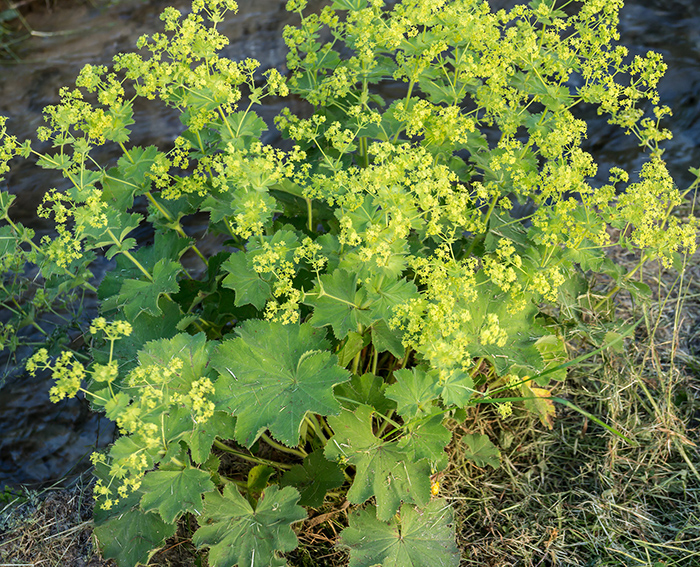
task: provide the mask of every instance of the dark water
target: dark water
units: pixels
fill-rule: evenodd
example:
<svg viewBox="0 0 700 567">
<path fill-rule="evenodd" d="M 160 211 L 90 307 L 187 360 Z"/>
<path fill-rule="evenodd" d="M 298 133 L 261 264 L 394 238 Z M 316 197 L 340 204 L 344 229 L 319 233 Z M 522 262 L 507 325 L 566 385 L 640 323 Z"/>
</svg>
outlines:
<svg viewBox="0 0 700 567">
<path fill-rule="evenodd" d="M 29 20 L 35 30 L 61 33 L 48 37 L 34 37 L 18 51 L 23 63 L 0 65 L 0 114 L 10 116 L 9 129 L 21 138 L 30 136 L 42 122 L 41 111 L 45 105 L 58 102 L 58 88 L 71 83 L 84 63 L 108 64 L 115 53 L 132 50 L 139 36 L 160 30 L 159 14 L 166 5 L 173 5 L 186 13 L 190 1 L 144 1 L 125 0 L 107 8 L 97 8 L 87 5 L 70 6 L 30 15 Z M 0 393 L 0 484 L 44 483 L 61 478 L 96 447 L 111 442 L 113 431 L 111 423 L 88 412 L 84 402 L 72 400 L 53 405 L 48 400 L 49 381 L 31 379 L 6 367 L 3 360 L 0 368 L 10 379 Z M 700 166 L 700 2 L 696 0 L 628 0 L 621 14 L 621 42 L 629 47 L 631 56 L 653 50 L 662 53 L 669 68 L 660 86 L 661 103 L 670 106 L 675 113 L 666 124 L 674 133 L 674 140 L 665 143 L 665 158 L 673 175 L 682 190 L 694 180 L 687 168 Z M 239 0 L 239 14 L 228 18 L 220 29 L 232 42 L 224 53 L 235 60 L 250 57 L 260 60 L 263 69 L 273 66 L 283 70 L 286 53 L 281 31 L 285 24 L 294 22 L 294 16 L 285 12 L 283 0 Z M 597 117 L 592 117 L 589 128 L 588 148 L 594 155 L 603 173 L 614 164 L 634 171 L 641 167 L 642 160 L 635 143 Z M 9 190 L 19 197 L 13 212 L 16 219 L 41 231 L 46 230 L 34 216 L 36 206 L 45 190 L 60 182 L 29 164 L 17 164 L 5 180 Z M 180 125 L 176 115 L 156 104 L 138 107 L 131 143 L 167 145 L 179 131 Z M 513 5 L 512 1 L 492 0 L 494 8 Z M 272 107 L 262 116 L 269 122 L 279 109 Z"/>
</svg>

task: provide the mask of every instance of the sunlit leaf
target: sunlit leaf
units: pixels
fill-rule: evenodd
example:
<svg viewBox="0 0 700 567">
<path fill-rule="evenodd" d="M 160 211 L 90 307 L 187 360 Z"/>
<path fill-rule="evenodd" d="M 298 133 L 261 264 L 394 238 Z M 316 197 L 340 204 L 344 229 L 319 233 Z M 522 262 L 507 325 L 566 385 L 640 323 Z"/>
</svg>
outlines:
<svg viewBox="0 0 700 567">
<path fill-rule="evenodd" d="M 215 487 L 210 478 L 209 473 L 192 467 L 187 467 L 181 470 L 160 470 L 152 471 L 145 475 L 142 484 L 144 494 L 140 501 L 141 509 L 145 512 L 157 511 L 166 523 L 172 523 L 185 512 L 190 512 L 199 515 L 203 508 L 202 494 L 213 490 Z"/>
<path fill-rule="evenodd" d="M 251 446 L 265 429 L 269 429 L 273 436 L 290 446 L 295 446 L 299 441 L 300 427 L 305 414 L 309 412 L 325 415 L 338 414 L 340 406 L 333 396 L 333 386 L 349 379 L 350 373 L 336 365 L 336 357 L 329 352 L 324 332 L 314 328 L 309 324 L 287 324 L 250 319 L 237 328 L 239 337 L 221 344 L 212 358 L 212 363 L 221 375 L 217 383 L 217 409 L 223 409 L 237 415 L 236 440 L 247 447 Z"/>
<path fill-rule="evenodd" d="M 290 525 L 308 517 L 304 509 L 297 505 L 299 494 L 294 488 L 287 487 L 280 490 L 275 486 L 268 487 L 262 494 L 254 510 L 251 505 L 232 484 L 226 484 L 222 494 L 211 492 L 204 495 L 204 511 L 200 521 L 201 526 L 191 538 L 196 547 L 209 547 L 208 559 L 210 567 L 255 567 L 284 566 L 286 563 L 277 553 L 292 551 L 298 544 L 297 538 Z"/>
<path fill-rule="evenodd" d="M 373 567 L 377 565 L 384 567 L 458 567 L 460 560 L 459 551 L 454 541 L 453 511 L 443 499 L 434 499 L 423 508 L 419 508 L 403 503 L 399 514 L 391 518 L 386 522 L 378 520 L 373 505 L 353 513 L 349 516 L 349 527 L 341 532 L 340 544 L 350 549 L 350 558 L 349 567 Z"/>
<path fill-rule="evenodd" d="M 438 396 L 438 388 L 434 376 L 421 369 L 415 368 L 411 369 L 402 369 L 394 372 L 395 383 L 386 388 L 386 397 L 397 402 L 397 411 L 403 418 L 413 418 L 420 415 L 431 413 L 432 405 Z"/>
<path fill-rule="evenodd" d="M 325 274 L 320 277 L 320 282 L 305 299 L 305 303 L 312 305 L 314 309 L 310 322 L 319 328 L 330 324 L 336 337 L 340 340 L 344 339 L 350 331 L 357 330 L 361 322 L 365 321 L 368 314 L 361 311 L 365 293 L 362 288 L 358 289 L 357 284 L 358 274 L 349 272 L 343 269 L 337 269 L 331 274 Z"/>
<path fill-rule="evenodd" d="M 395 514 L 402 501 L 423 505 L 430 499 L 430 466 L 426 460 L 414 462 L 394 441 L 385 441 L 375 436 L 372 429 L 372 408 L 362 405 L 354 413 L 344 410 L 338 417 L 329 417 L 328 421 L 335 434 L 327 443 L 325 449 L 325 456 L 332 460 L 344 460 L 356 467 L 355 478 L 347 496 L 350 503 L 361 504 L 375 495 L 377 504 L 377 517 L 381 520 L 387 520 Z"/>
</svg>

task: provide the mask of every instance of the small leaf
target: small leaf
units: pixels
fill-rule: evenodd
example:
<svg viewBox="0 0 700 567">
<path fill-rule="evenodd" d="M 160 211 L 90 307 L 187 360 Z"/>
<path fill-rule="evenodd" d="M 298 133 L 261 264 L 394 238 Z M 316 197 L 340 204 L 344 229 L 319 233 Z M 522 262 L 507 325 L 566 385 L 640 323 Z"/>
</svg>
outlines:
<svg viewBox="0 0 700 567">
<path fill-rule="evenodd" d="M 481 434 L 467 434 L 462 437 L 463 444 L 465 447 L 464 456 L 468 459 L 472 461 L 478 466 L 482 467 L 489 465 L 495 469 L 500 468 L 500 453 L 497 447 L 489 440 L 488 436 Z"/>
<path fill-rule="evenodd" d="M 257 494 L 263 491 L 267 486 L 267 485 L 270 478 L 276 470 L 266 465 L 256 465 L 249 471 L 247 481 L 247 486 L 249 494 L 252 493 Z"/>
<path fill-rule="evenodd" d="M 413 461 L 417 461 L 427 458 L 435 470 L 443 470 L 447 465 L 447 455 L 443 449 L 451 441 L 451 433 L 442 423 L 444 416 L 441 412 L 427 419 L 409 426 L 407 433 L 398 441 L 398 447 L 404 450 Z"/>
<path fill-rule="evenodd" d="M 545 389 L 532 386 L 528 381 L 520 385 L 524 398 L 523 402 L 527 410 L 537 413 L 543 425 L 545 425 L 550 431 L 553 427 L 553 419 L 556 415 L 556 410 L 553 402 L 551 399 L 551 392 Z"/>
<path fill-rule="evenodd" d="M 209 473 L 196 468 L 188 467 L 178 471 L 157 470 L 149 472 L 144 477 L 142 483 L 144 494 L 140 501 L 141 509 L 145 512 L 157 511 L 166 523 L 172 523 L 184 513 L 189 512 L 199 515 L 203 509 L 202 494 L 214 490 L 215 486 L 211 481 Z"/>
<path fill-rule="evenodd" d="M 400 514 L 385 522 L 377 520 L 373 505 L 353 513 L 349 516 L 349 526 L 341 533 L 340 544 L 350 549 L 349 567 L 372 567 L 378 565 L 385 567 L 458 567 L 460 560 L 460 554 L 455 542 L 452 510 L 443 499 L 434 499 L 422 509 L 405 504 L 401 508 Z"/>
<path fill-rule="evenodd" d="M 217 436 L 223 439 L 233 439 L 235 432 L 235 418 L 225 412 L 219 411 L 215 411 L 213 416 L 208 420 L 203 423 L 198 423 L 193 430 L 185 433 L 182 438 L 190 448 L 192 458 L 196 463 L 201 464 L 209 458 L 213 441 Z"/>
<path fill-rule="evenodd" d="M 364 348 L 365 344 L 363 335 L 353 331 L 351 331 L 348 335 L 345 343 L 342 348 L 338 353 L 338 364 L 342 367 L 346 367 L 360 351 Z"/>
<path fill-rule="evenodd" d="M 564 342 L 559 336 L 549 334 L 541 337 L 535 342 L 535 346 L 540 354 L 545 365 L 543 371 L 552 369 L 566 362 L 567 362 L 567 354 Z M 560 368 L 550 372 L 540 379 L 534 378 L 540 386 L 546 386 L 550 379 L 561 380 L 565 380 L 567 376 L 566 368 Z"/>
<path fill-rule="evenodd" d="M 370 373 L 360 375 L 353 375 L 350 381 L 337 385 L 334 389 L 335 398 L 340 402 L 343 407 L 349 410 L 354 410 L 360 405 L 366 405 L 372 407 L 379 413 L 385 415 L 396 407 L 395 403 L 384 396 L 384 389 L 385 383 L 382 378 Z"/>
<path fill-rule="evenodd" d="M 342 485 L 345 478 L 337 464 L 329 461 L 324 457 L 323 450 L 316 450 L 305 458 L 302 465 L 295 465 L 283 475 L 280 481 L 280 486 L 294 486 L 300 493 L 299 505 L 316 508 L 322 505 L 327 492 Z"/>
<path fill-rule="evenodd" d="M 373 319 L 383 319 L 388 322 L 393 317 L 395 308 L 399 305 L 406 304 L 412 299 L 420 297 L 416 286 L 413 282 L 400 278 L 393 281 L 388 278 L 375 278 L 369 288 L 367 299 L 371 301 L 370 308 Z"/>
<path fill-rule="evenodd" d="M 249 267 L 245 252 L 234 252 L 222 265 L 222 269 L 228 273 L 221 283 L 225 287 L 235 290 L 235 305 L 239 306 L 247 304 L 252 304 L 259 310 L 263 309 L 267 300 L 271 294 L 271 286 L 261 278 L 259 274 Z"/>
<path fill-rule="evenodd" d="M 397 412 L 403 417 L 409 419 L 426 414 L 431 413 L 432 403 L 438 396 L 438 392 L 435 377 L 421 369 L 414 368 L 410 370 L 403 369 L 393 372 L 397 382 L 387 387 L 386 392 L 386 397 L 397 402 Z"/>
<path fill-rule="evenodd" d="M 119 293 L 119 301 L 127 318 L 131 321 L 144 311 L 153 316 L 161 315 L 162 311 L 158 305 L 158 299 L 163 295 L 177 292 L 179 288 L 176 275 L 181 271 L 182 267 L 178 262 L 162 259 L 156 263 L 153 269 L 153 281 L 129 279 L 124 282 Z"/>
<path fill-rule="evenodd" d="M 471 377 L 468 373 L 461 370 L 452 370 L 448 377 L 441 382 L 439 386 L 440 390 L 440 395 L 446 405 L 461 408 L 465 407 L 471 399 L 475 391 L 473 381 Z"/>
<path fill-rule="evenodd" d="M 232 484 L 226 484 L 222 494 L 211 492 L 204 495 L 204 511 L 200 523 L 201 527 L 192 536 L 193 543 L 198 547 L 209 547 L 208 561 L 211 567 L 254 567 L 283 566 L 287 563 L 276 554 L 280 552 L 292 551 L 298 544 L 297 538 L 290 525 L 307 517 L 305 510 L 296 504 L 300 494 L 293 488 L 287 487 L 280 490 L 275 486 L 268 487 L 261 496 L 254 510 L 251 505 Z"/>
</svg>

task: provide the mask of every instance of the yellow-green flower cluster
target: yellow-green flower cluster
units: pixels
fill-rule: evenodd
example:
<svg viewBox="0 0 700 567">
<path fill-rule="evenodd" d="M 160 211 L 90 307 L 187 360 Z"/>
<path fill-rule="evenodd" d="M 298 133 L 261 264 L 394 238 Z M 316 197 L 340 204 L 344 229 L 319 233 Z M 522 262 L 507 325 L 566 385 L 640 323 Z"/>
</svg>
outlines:
<svg viewBox="0 0 700 567">
<path fill-rule="evenodd" d="M 107 339 L 112 341 L 120 338 L 129 336 L 133 330 L 131 324 L 126 321 L 120 320 L 109 322 L 103 317 L 98 317 L 92 321 L 89 329 L 90 333 L 94 335 L 100 332 L 104 332 Z"/>
<path fill-rule="evenodd" d="M 178 394 L 173 394 L 173 402 L 183 404 L 191 410 L 194 423 L 201 424 L 205 422 L 214 415 L 215 404 L 206 398 L 207 394 L 215 394 L 215 388 L 212 381 L 205 377 L 192 382 L 190 390 L 186 395 Z"/>
<path fill-rule="evenodd" d="M 74 397 L 81 388 L 82 381 L 86 376 L 86 372 L 82 363 L 75 359 L 73 353 L 66 351 L 62 352 L 53 363 L 49 360 L 48 352 L 44 347 L 31 356 L 25 368 L 33 377 L 38 370 L 50 370 L 52 373 L 52 377 L 56 384 L 49 391 L 51 401 L 55 403 L 67 397 Z"/>
</svg>

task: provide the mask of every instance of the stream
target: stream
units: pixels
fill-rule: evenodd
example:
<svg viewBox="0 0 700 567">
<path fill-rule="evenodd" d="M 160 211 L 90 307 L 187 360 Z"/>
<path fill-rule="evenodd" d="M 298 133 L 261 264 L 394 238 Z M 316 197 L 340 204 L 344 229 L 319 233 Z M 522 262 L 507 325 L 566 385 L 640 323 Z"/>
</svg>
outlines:
<svg viewBox="0 0 700 567">
<path fill-rule="evenodd" d="M 139 36 L 160 31 L 159 13 L 169 4 L 187 13 L 190 1 L 122 0 L 112 5 L 99 7 L 88 4 L 61 4 L 47 11 L 43 6 L 26 17 L 33 29 L 42 33 L 15 47 L 20 63 L 0 62 L 0 115 L 9 116 L 8 130 L 20 138 L 30 137 L 42 121 L 42 108 L 58 102 L 59 87 L 72 84 L 83 64 L 109 64 L 114 53 L 133 50 Z M 0 491 L 4 485 L 41 487 L 88 468 L 90 452 L 113 441 L 114 425 L 109 420 L 89 412 L 86 401 L 74 399 L 52 404 L 47 396 L 51 381 L 28 377 L 0 352 L 0 376 L 7 380 L 0 390 Z M 694 180 L 687 168 L 700 166 L 700 3 L 696 0 L 627 0 L 620 17 L 621 43 L 629 48 L 631 56 L 653 50 L 661 53 L 669 68 L 659 87 L 661 103 L 672 107 L 674 115 L 665 121 L 674 134 L 674 139 L 664 144 L 666 164 L 682 190 Z M 231 39 L 224 55 L 235 60 L 251 57 L 261 61 L 261 70 L 274 67 L 284 71 L 286 50 L 282 37 L 283 26 L 297 20 L 285 10 L 283 0 L 239 0 L 239 14 L 229 16 L 218 29 Z M 2 185 L 18 197 L 12 211 L 14 219 L 42 234 L 50 230 L 34 214 L 44 192 L 59 181 L 28 162 L 15 162 Z M 642 162 L 635 141 L 594 115 L 590 120 L 587 148 L 598 162 L 600 171 L 605 173 L 612 164 L 637 172 Z M 131 144 L 167 146 L 182 128 L 176 114 L 163 106 L 137 104 Z M 269 124 L 281 107 L 269 106 L 261 115 Z M 516 3 L 508 0 L 491 0 L 494 9 Z M 30 353 L 21 351 L 19 358 Z"/>
</svg>

